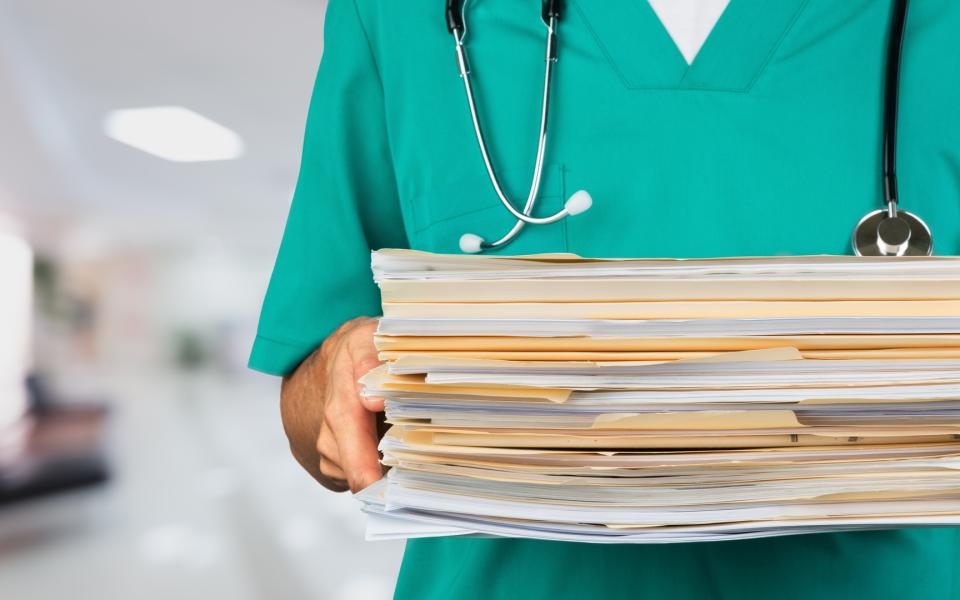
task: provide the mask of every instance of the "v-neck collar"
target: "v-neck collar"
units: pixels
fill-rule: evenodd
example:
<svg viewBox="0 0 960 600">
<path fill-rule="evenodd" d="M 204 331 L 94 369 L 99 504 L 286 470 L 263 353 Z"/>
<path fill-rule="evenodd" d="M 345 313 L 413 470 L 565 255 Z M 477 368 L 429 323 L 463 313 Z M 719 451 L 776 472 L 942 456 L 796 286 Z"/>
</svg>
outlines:
<svg viewBox="0 0 960 600">
<path fill-rule="evenodd" d="M 766 64 L 801 13 L 809 0 L 731 0 L 691 64 L 687 64 L 679 49 L 647 0 L 575 0 L 575 7 L 608 61 L 629 89 L 692 89 L 730 91 L 746 91 L 759 76 Z"/>
<path fill-rule="evenodd" d="M 739 90 L 747 90 L 760 74 L 767 63 L 802 11 L 808 0 L 731 0 L 680 82 L 682 87 Z"/>
</svg>

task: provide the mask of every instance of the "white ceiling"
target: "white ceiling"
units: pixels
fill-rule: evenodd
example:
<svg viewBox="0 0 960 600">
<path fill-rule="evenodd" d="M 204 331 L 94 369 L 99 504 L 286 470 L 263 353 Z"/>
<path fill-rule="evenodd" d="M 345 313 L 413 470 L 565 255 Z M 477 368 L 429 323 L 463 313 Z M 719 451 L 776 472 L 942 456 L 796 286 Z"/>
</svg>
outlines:
<svg viewBox="0 0 960 600">
<path fill-rule="evenodd" d="M 182 239 L 205 235 L 247 244 L 252 248 L 275 248 L 296 175 L 307 104 L 322 46 L 323 0 L 33 0 L 0 0 L 0 206 L 25 221 L 38 244 L 61 234 L 64 228 L 95 230 L 131 242 L 179 243 Z M 168 162 L 110 140 L 102 132 L 102 120 L 110 109 L 181 104 L 237 131 L 246 142 L 247 154 L 237 161 L 189 164 Z"/>
</svg>

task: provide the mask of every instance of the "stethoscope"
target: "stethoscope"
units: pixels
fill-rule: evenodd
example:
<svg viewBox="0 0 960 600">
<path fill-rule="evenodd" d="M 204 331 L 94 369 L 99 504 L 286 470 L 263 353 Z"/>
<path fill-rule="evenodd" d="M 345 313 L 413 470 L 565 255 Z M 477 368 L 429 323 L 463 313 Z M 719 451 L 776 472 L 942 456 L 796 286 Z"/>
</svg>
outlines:
<svg viewBox="0 0 960 600">
<path fill-rule="evenodd" d="M 542 0 L 541 18 L 547 30 L 544 75 L 538 145 L 532 180 L 523 210 L 519 211 L 504 192 L 492 163 L 476 105 L 464 41 L 466 29 L 465 8 L 466 0 L 446 0 L 446 24 L 455 41 L 456 57 L 478 146 L 492 187 L 503 205 L 517 221 L 499 240 L 491 241 L 472 233 L 464 233 L 460 239 L 460 250 L 466 253 L 476 253 L 505 246 L 516 238 L 526 224 L 545 225 L 585 212 L 592 206 L 592 198 L 586 190 L 579 190 L 569 197 L 560 211 L 545 217 L 532 216 L 542 179 L 553 68 L 557 60 L 557 26 L 562 16 L 562 0 Z M 884 95 L 883 180 L 885 207 L 869 212 L 855 226 L 852 237 L 852 248 L 858 256 L 932 255 L 932 234 L 925 222 L 916 215 L 898 208 L 898 192 L 896 170 L 896 141 L 900 67 L 908 0 L 895 0 L 888 45 Z"/>
</svg>

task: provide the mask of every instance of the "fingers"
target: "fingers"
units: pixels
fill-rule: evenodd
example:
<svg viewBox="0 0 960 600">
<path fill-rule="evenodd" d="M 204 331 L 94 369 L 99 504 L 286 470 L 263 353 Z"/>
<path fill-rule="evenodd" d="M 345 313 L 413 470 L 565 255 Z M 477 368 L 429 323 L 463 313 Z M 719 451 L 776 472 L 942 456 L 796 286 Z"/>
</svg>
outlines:
<svg viewBox="0 0 960 600">
<path fill-rule="evenodd" d="M 355 361 L 354 378 L 355 382 L 368 372 L 381 364 L 377 358 L 376 354 L 361 357 Z M 362 393 L 362 386 L 357 384 L 356 389 L 361 403 L 366 410 L 373 413 L 382 412 L 384 409 L 384 398 L 373 396 L 367 396 Z"/>
<path fill-rule="evenodd" d="M 373 413 L 384 412 L 384 400 L 382 397 L 370 396 L 361 396 L 361 402 L 366 410 Z"/>
<path fill-rule="evenodd" d="M 376 330 L 377 322 L 374 318 L 358 324 L 350 339 L 348 351 L 354 366 L 353 380 L 357 381 L 370 371 L 382 364 L 379 359 L 378 352 L 373 343 L 373 336 Z M 369 412 L 382 412 L 384 408 L 384 402 L 383 398 L 372 396 L 366 396 L 361 393 L 360 398 L 362 404 Z"/>
<path fill-rule="evenodd" d="M 335 438 L 339 454 L 339 464 L 352 491 L 357 492 L 380 478 L 381 472 L 377 447 L 378 443 L 375 414 L 366 410 L 355 393 L 341 389 L 338 393 L 338 399 L 330 404 L 331 410 L 328 414 L 327 419 Z"/>
<path fill-rule="evenodd" d="M 383 402 L 381 398 L 361 398 L 358 378 L 380 364 L 373 338 L 377 325 L 377 319 L 359 318 L 343 324 L 289 376 L 285 378 L 281 390 L 281 416 L 294 458 L 320 483 L 331 490 L 342 491 L 349 489 L 358 491 L 380 478 L 382 472 L 377 448 L 382 421 Z"/>
<path fill-rule="evenodd" d="M 359 491 L 382 476 L 377 447 L 379 440 L 377 413 L 383 410 L 383 399 L 362 397 L 358 379 L 380 364 L 372 338 L 378 322 L 374 319 L 360 318 L 344 324 L 323 344 L 320 354 L 321 379 L 324 383 L 322 391 L 322 422 L 319 435 L 315 437 L 321 483 L 330 489 Z"/>
<path fill-rule="evenodd" d="M 349 424 L 341 429 L 337 439 L 341 454 L 341 465 L 350 489 L 354 493 L 358 492 L 381 478 L 382 474 L 377 447 L 378 443 L 375 415 L 365 410 L 357 403 L 357 408 L 361 411 L 349 418 Z"/>
<path fill-rule="evenodd" d="M 321 428 L 321 432 L 318 438 L 316 447 L 319 458 L 320 482 L 329 489 L 339 492 L 346 491 L 349 487 L 346 480 L 346 476 L 340 465 L 339 451 L 333 434 L 325 424 Z"/>
<path fill-rule="evenodd" d="M 348 484 L 345 479 L 328 477 L 321 474 L 321 476 L 317 479 L 320 484 L 327 489 L 334 492 L 344 492 L 350 489 Z M 324 467 L 325 461 L 321 458 L 321 472 Z"/>
<path fill-rule="evenodd" d="M 339 460 L 339 464 L 352 491 L 357 492 L 380 478 L 382 474 L 377 447 L 379 441 L 375 413 L 368 410 L 361 399 L 355 377 L 359 363 L 352 361 L 343 361 L 340 366 L 334 368 L 329 388 L 330 394 L 326 403 L 325 421 L 335 439 Z"/>
<path fill-rule="evenodd" d="M 336 462 L 321 455 L 320 462 L 320 466 L 321 472 L 325 478 L 340 482 L 340 487 L 347 488 L 347 480 L 344 472 Z"/>
<path fill-rule="evenodd" d="M 335 436 L 326 424 L 324 424 L 317 442 L 317 449 L 320 459 L 321 471 L 325 476 L 338 479 L 347 480 L 340 465 L 340 455 Z"/>
</svg>

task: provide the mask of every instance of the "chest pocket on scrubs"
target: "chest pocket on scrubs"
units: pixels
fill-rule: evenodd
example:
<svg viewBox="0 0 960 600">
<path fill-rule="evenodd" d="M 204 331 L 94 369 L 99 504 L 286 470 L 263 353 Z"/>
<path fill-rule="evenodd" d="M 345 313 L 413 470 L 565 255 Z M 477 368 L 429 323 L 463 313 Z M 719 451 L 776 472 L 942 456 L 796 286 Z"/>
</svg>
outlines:
<svg viewBox="0 0 960 600">
<path fill-rule="evenodd" d="M 759 77 L 809 0 L 731 0 L 707 38 L 692 64 L 688 65 L 655 12 L 646 0 L 574 0 L 572 13 L 580 18 L 609 64 L 628 89 L 690 89 L 728 91 L 747 91 Z"/>
<path fill-rule="evenodd" d="M 478 157 L 474 175 L 456 180 L 437 184 L 420 197 L 413 200 L 415 219 L 412 243 L 414 248 L 433 252 L 460 253 L 459 240 L 463 233 L 473 233 L 492 241 L 504 235 L 516 221 L 502 204 L 492 188 L 482 164 Z M 515 254 L 567 251 L 566 223 L 562 221 L 547 225 L 527 225 L 517 239 L 500 250 L 487 252 Z M 561 209 L 566 198 L 563 167 L 558 164 L 546 164 L 534 215 L 551 214 Z M 523 186 L 529 185 L 530 167 L 501 169 L 498 173 L 506 186 L 521 181 Z M 526 194 L 513 196 L 517 209 L 522 209 L 520 203 L 526 200 Z M 518 186 L 511 186 L 505 191 L 509 194 Z"/>
</svg>

